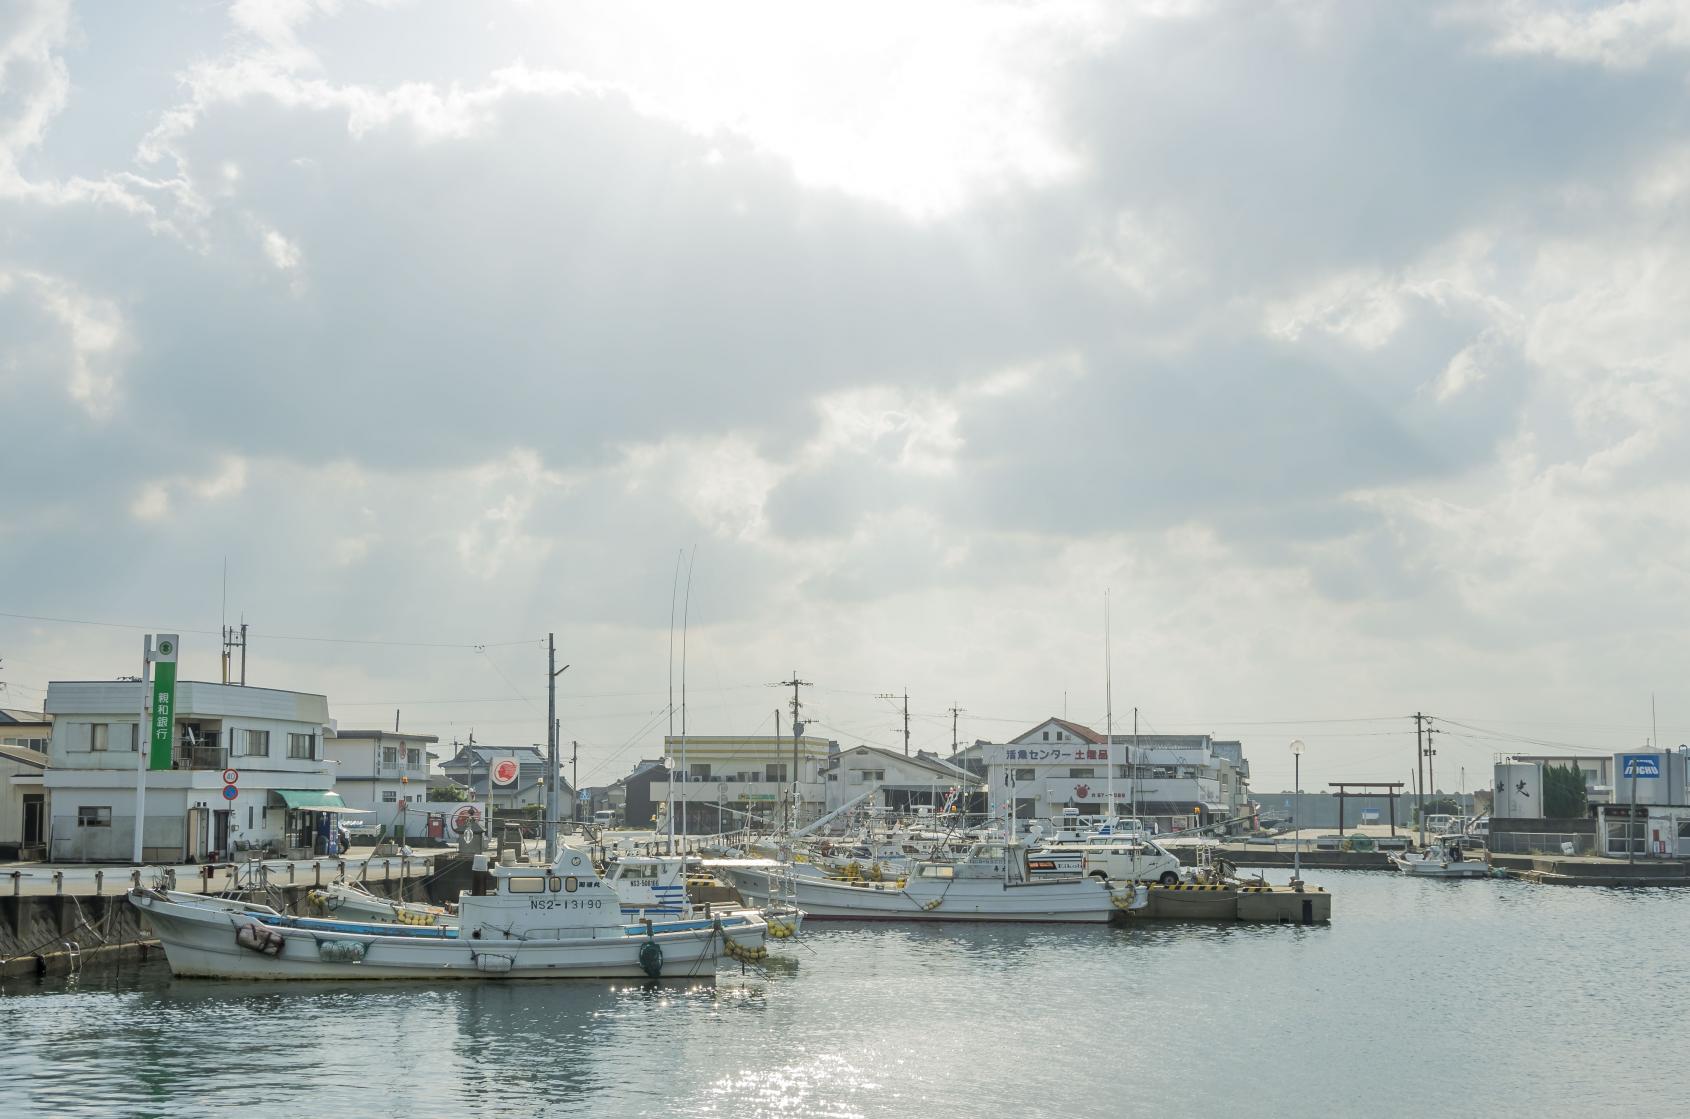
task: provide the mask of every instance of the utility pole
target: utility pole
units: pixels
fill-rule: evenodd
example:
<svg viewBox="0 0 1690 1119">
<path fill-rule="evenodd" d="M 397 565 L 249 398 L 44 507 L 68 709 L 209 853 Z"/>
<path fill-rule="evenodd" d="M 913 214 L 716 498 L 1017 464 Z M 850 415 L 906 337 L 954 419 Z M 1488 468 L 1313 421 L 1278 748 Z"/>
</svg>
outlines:
<svg viewBox="0 0 1690 1119">
<path fill-rule="evenodd" d="M 796 827 L 797 811 L 796 801 L 797 795 L 800 740 L 805 725 L 801 715 L 801 702 L 799 688 L 807 686 L 813 686 L 811 682 L 801 680 L 795 668 L 789 680 L 776 683 L 776 687 L 790 687 L 794 690 L 790 703 L 792 711 L 793 753 L 791 780 L 791 802 L 792 820 Z M 777 741 L 779 738 L 779 720 L 777 711 Z"/>
<path fill-rule="evenodd" d="M 555 662 L 555 634 L 548 632 L 548 723 L 547 776 L 545 792 L 543 831 L 547 862 L 555 861 L 558 843 L 558 826 L 560 818 L 559 791 L 561 768 L 559 752 L 559 725 L 556 715 L 556 678 L 569 667 L 557 668 Z M 491 778 L 488 786 L 491 792 Z"/>
<path fill-rule="evenodd" d="M 966 710 L 954 705 L 947 711 L 952 715 L 953 725 L 953 749 L 952 756 L 954 757 L 958 751 L 959 747 L 958 730 L 958 716 Z"/>
<path fill-rule="evenodd" d="M 580 811 L 579 806 L 581 802 L 578 780 L 578 766 L 579 744 L 577 740 L 572 740 L 572 773 L 571 786 L 575 799 L 572 806 L 572 819 L 578 821 L 580 817 Z"/>
<path fill-rule="evenodd" d="M 1413 717 L 1416 724 L 1416 812 L 1418 823 L 1418 833 L 1421 846 L 1425 847 L 1424 778 L 1425 748 L 1424 743 L 1423 724 L 1426 716 L 1417 712 Z"/>
<path fill-rule="evenodd" d="M 1432 727 L 1432 719 L 1428 716 L 1426 736 L 1427 774 L 1428 791 L 1436 798 L 1436 789 L 1434 768 L 1436 751 L 1432 744 L 1432 736 L 1436 733 L 1441 733 Z"/>
<path fill-rule="evenodd" d="M 878 693 L 875 698 L 884 699 L 901 699 L 902 701 L 904 751 L 906 756 L 910 756 L 909 703 L 907 687 L 901 697 L 897 694 L 891 693 Z"/>
<path fill-rule="evenodd" d="M 144 866 L 144 831 L 146 782 L 150 756 L 150 744 L 152 735 L 150 678 L 154 656 L 154 635 L 148 634 L 144 637 L 143 656 L 143 669 L 140 679 L 140 721 L 136 728 L 135 746 L 137 754 L 134 830 L 132 851 L 134 866 Z"/>
</svg>

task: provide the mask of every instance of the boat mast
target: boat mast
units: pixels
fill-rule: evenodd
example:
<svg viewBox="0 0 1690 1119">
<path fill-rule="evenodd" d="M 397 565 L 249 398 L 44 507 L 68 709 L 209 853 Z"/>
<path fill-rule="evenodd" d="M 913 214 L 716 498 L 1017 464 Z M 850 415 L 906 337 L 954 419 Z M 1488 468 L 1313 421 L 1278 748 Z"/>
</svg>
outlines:
<svg viewBox="0 0 1690 1119">
<path fill-rule="evenodd" d="M 1105 655 L 1106 677 L 1106 738 L 1105 745 L 1107 809 L 1105 814 L 1107 820 L 1112 821 L 1116 815 L 1113 780 L 1114 776 L 1112 716 L 1112 681 L 1110 611 L 1110 593 L 1106 587 L 1105 598 Z"/>
</svg>

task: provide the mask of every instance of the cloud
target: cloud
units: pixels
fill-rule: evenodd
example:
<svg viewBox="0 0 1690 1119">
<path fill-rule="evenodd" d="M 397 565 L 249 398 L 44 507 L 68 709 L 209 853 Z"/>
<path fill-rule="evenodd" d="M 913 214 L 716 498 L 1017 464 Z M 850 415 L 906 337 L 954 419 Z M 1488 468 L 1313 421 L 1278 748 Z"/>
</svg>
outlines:
<svg viewBox="0 0 1690 1119">
<path fill-rule="evenodd" d="M 1331 713 L 1338 695 L 1374 713 L 1434 702 L 1532 712 L 1548 679 L 1568 706 L 1614 703 L 1625 676 L 1685 666 L 1660 624 L 1681 601 L 1690 285 L 1690 153 L 1679 19 L 1672 6 L 1519 4 L 1483 10 L 1304 5 L 857 6 L 848 20 L 784 5 L 693 7 L 308 3 L 231 5 L 225 23 L 36 3 L 8 11 L 0 35 L 0 394 L 13 426 L 0 570 L 45 615 L 208 620 L 223 559 L 258 632 L 438 639 L 458 651 L 260 642 L 265 678 L 332 690 L 349 704 L 427 694 L 466 703 L 436 725 L 535 736 L 531 689 L 526 646 L 489 647 L 557 627 L 592 657 L 570 673 L 581 694 L 640 695 L 572 706 L 606 766 L 662 711 L 676 552 L 697 545 L 690 646 L 704 723 L 746 731 L 768 715 L 762 684 L 794 666 L 830 682 L 822 720 L 866 735 L 885 719 L 862 697 L 901 684 L 999 719 L 1097 705 L 1096 614 L 1104 586 L 1133 636 L 1122 684 L 1155 720 Z M 24 636 L 19 658 L 79 676 L 133 660 L 128 646 Z"/>
</svg>

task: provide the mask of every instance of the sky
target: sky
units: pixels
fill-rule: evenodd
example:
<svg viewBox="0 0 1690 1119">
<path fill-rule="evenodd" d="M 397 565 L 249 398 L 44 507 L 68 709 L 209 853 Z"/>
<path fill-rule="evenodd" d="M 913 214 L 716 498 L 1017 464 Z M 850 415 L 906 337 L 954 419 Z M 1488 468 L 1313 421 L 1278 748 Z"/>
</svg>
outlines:
<svg viewBox="0 0 1690 1119">
<path fill-rule="evenodd" d="M 1243 2 L 850 4 L 292 0 L 131 4 L 16 0 L 0 12 L 0 705 L 39 709 L 48 681 L 136 674 L 145 632 L 181 632 L 184 678 L 218 679 L 221 625 L 249 622 L 248 682 L 325 693 L 340 727 L 388 726 L 493 744 L 545 741 L 545 634 L 557 634 L 562 739 L 580 744 L 582 784 L 606 783 L 660 750 L 661 734 L 771 734 L 796 671 L 811 734 L 901 749 L 905 692 L 914 749 L 1007 738 L 1054 714 L 1096 726 L 1243 739 L 1259 791 L 1290 786 L 1292 738 L 1306 740 L 1301 780 L 1406 780 L 1415 762 L 1414 711 L 1434 716 L 1438 787 L 1482 787 L 1500 753 L 1604 752 L 1690 738 L 1690 9 L 1674 0 L 1389 4 Z"/>
</svg>

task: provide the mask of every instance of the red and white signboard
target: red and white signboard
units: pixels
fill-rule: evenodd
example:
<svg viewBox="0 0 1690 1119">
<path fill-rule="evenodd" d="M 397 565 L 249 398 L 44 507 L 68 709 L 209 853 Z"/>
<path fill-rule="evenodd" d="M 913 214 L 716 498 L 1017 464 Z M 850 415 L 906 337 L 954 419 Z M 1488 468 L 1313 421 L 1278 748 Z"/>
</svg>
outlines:
<svg viewBox="0 0 1690 1119">
<path fill-rule="evenodd" d="M 495 785 L 506 786 L 513 784 L 517 779 L 520 767 L 517 760 L 510 758 L 505 758 L 492 763 L 492 780 Z"/>
<path fill-rule="evenodd" d="M 473 805 L 465 805 L 454 813 L 452 821 L 453 830 L 460 833 L 473 823 L 477 822 L 479 818 L 478 809 Z"/>
<path fill-rule="evenodd" d="M 234 785 L 238 783 L 239 775 L 238 771 L 232 768 L 228 768 L 223 771 L 222 776 L 223 780 L 226 785 Z"/>
</svg>

